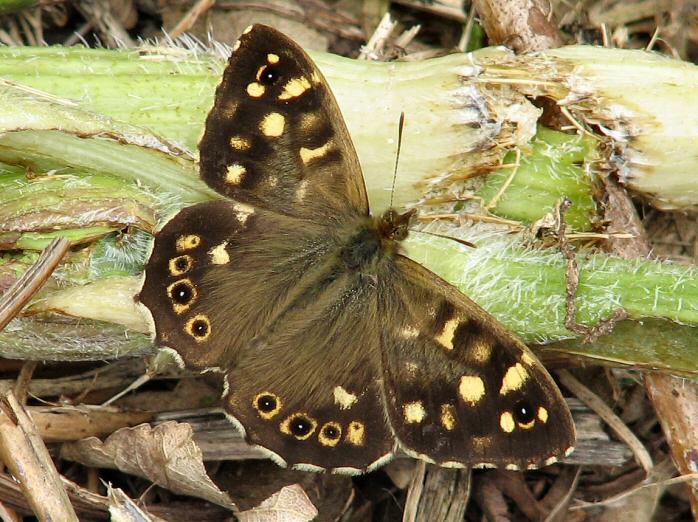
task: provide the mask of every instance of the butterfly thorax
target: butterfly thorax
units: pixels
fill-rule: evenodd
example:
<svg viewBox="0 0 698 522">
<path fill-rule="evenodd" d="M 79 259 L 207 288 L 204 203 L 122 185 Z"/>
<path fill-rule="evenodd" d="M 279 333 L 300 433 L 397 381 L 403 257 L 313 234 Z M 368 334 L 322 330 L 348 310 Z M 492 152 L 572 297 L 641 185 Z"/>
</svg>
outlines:
<svg viewBox="0 0 698 522">
<path fill-rule="evenodd" d="M 350 271 L 370 272 L 384 258 L 393 256 L 399 249 L 399 242 L 405 239 L 408 234 L 410 221 L 417 211 L 413 210 L 401 214 L 394 209 L 389 209 L 381 216 L 362 219 L 354 229 L 350 238 L 341 250 L 341 259 Z"/>
</svg>

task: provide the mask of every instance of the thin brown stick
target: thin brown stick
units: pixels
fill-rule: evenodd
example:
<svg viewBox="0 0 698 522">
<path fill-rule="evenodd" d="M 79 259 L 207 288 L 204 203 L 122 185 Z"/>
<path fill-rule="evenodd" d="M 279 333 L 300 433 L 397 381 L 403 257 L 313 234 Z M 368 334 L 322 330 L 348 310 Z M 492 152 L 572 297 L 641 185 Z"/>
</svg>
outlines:
<svg viewBox="0 0 698 522">
<path fill-rule="evenodd" d="M 20 485 L 24 495 L 39 521 L 78 521 L 77 517 L 50 456 L 34 424 L 12 391 L 8 391 L 0 396 L 0 457 Z"/>
<path fill-rule="evenodd" d="M 174 39 L 191 29 L 199 18 L 203 15 L 215 4 L 215 0 L 198 0 L 169 33 L 169 36 Z"/>
<path fill-rule="evenodd" d="M 36 263 L 23 274 L 0 299 L 0 332 L 12 320 L 48 279 L 70 248 L 70 242 L 64 238 L 56 238 L 44 250 Z"/>
<path fill-rule="evenodd" d="M 561 252 L 567 261 L 566 288 L 566 306 L 565 327 L 573 332 L 584 336 L 583 342 L 588 343 L 593 342 L 601 336 L 608 334 L 612 331 L 616 323 L 629 317 L 628 312 L 622 308 L 616 309 L 610 317 L 600 320 L 595 326 L 588 326 L 576 322 L 576 295 L 579 284 L 579 269 L 574 250 L 566 233 L 565 215 L 572 203 L 567 197 L 559 204 L 558 231 L 558 238 Z"/>
<path fill-rule="evenodd" d="M 654 465 L 651 457 L 643 444 L 612 410 L 612 409 L 588 388 L 576 379 L 571 373 L 566 370 L 558 370 L 557 375 L 561 383 L 577 397 L 602 418 L 623 442 L 631 448 L 637 462 L 642 466 L 645 472 L 648 476 Z"/>
</svg>

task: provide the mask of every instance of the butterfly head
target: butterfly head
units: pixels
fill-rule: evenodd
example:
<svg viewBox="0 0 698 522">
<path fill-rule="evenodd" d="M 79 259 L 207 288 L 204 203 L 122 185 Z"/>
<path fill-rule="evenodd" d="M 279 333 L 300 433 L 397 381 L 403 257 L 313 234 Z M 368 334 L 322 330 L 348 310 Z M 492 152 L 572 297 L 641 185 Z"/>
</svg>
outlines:
<svg viewBox="0 0 698 522">
<path fill-rule="evenodd" d="M 417 209 L 413 209 L 401 214 L 396 210 L 391 208 L 384 213 L 377 221 L 377 228 L 381 236 L 385 239 L 395 241 L 402 241 L 407 237 L 410 224 L 417 213 Z"/>
</svg>

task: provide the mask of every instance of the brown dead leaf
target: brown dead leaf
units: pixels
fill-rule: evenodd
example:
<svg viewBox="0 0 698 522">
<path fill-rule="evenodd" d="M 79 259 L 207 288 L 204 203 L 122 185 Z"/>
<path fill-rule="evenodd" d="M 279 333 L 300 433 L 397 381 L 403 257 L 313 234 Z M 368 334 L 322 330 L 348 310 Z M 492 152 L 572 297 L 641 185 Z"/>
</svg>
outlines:
<svg viewBox="0 0 698 522">
<path fill-rule="evenodd" d="M 210 479 L 204 467 L 201 451 L 192 439 L 192 429 L 188 423 L 166 422 L 153 428 L 146 423 L 132 428 L 124 428 L 115 432 L 103 442 L 95 437 L 90 437 L 76 442 L 64 444 L 61 451 L 61 456 L 87 466 L 112 468 L 148 479 L 160 486 L 179 494 L 195 496 L 225 507 L 234 511 L 234 504 L 228 495 L 220 490 Z"/>
<path fill-rule="evenodd" d="M 297 483 L 292 485 L 286 486 L 254 508 L 239 514 L 238 518 L 240 522 L 308 522 L 314 519 L 318 515 L 318 511 L 312 503 L 301 486 Z"/>
</svg>

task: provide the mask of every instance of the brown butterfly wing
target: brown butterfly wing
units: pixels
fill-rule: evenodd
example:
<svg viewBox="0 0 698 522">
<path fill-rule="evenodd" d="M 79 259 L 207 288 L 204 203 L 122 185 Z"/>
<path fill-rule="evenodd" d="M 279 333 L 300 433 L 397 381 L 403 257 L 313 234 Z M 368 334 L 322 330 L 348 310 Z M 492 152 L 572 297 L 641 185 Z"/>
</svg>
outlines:
<svg viewBox="0 0 698 522">
<path fill-rule="evenodd" d="M 215 367 L 228 368 L 234 365 L 240 353 L 263 327 L 294 300 L 294 289 L 309 268 L 316 265 L 330 247 L 323 233 L 324 227 L 230 201 L 221 200 L 202 203 L 182 210 L 162 228 L 156 237 L 153 251 L 145 269 L 145 280 L 138 298 L 149 310 L 154 322 L 157 344 L 175 349 L 187 365 L 199 369 Z"/>
<path fill-rule="evenodd" d="M 323 76 L 304 51 L 291 40 L 277 31 L 262 25 L 255 25 L 241 36 L 234 48 L 216 93 L 214 105 L 206 121 L 205 132 L 200 143 L 200 169 L 203 180 L 216 191 L 237 201 L 314 221 L 322 221 L 347 213 L 368 214 L 368 200 L 358 160 L 338 106 Z"/>
<path fill-rule="evenodd" d="M 296 303 L 270 324 L 265 332 L 254 339 L 235 366 L 227 374 L 228 390 L 224 400 L 225 409 L 246 431 L 247 440 L 272 452 L 277 461 L 302 469 L 322 469 L 353 473 L 367 470 L 389 459 L 394 445 L 394 438 L 386 421 L 380 387 L 380 324 L 377 320 L 377 302 L 375 289 L 361 284 L 354 274 L 333 275 L 333 269 L 317 271 L 319 277 L 303 282 L 304 291 Z"/>
<path fill-rule="evenodd" d="M 551 377 L 527 347 L 481 308 L 448 283 L 410 259 L 398 255 L 379 307 L 386 323 L 382 338 L 385 393 L 388 417 L 401 446 L 410 453 L 443 465 L 458 466 L 499 466 L 511 469 L 526 469 L 548 464 L 565 455 L 574 446 L 574 426 L 565 402 Z"/>
</svg>

